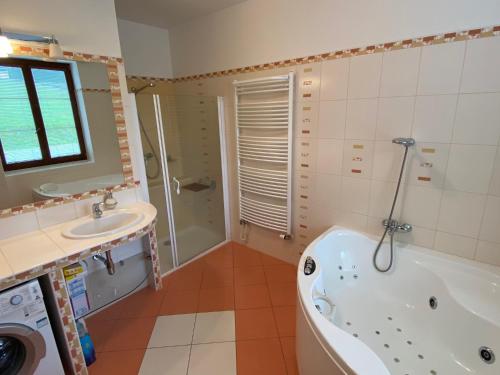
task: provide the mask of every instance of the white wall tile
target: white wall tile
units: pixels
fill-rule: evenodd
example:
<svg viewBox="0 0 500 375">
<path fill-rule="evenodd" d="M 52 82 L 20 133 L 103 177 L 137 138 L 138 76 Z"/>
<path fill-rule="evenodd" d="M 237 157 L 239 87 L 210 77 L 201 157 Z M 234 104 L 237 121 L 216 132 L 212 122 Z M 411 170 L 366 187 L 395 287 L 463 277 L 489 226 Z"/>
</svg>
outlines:
<svg viewBox="0 0 500 375">
<path fill-rule="evenodd" d="M 498 71 L 498 63 L 500 60 L 500 36 L 488 38 L 481 38 L 467 41 L 467 45 L 463 73 L 461 88 L 461 92 L 487 92 L 500 91 L 500 75 Z"/>
<path fill-rule="evenodd" d="M 441 205 L 437 228 L 438 230 L 446 232 L 475 238 L 478 235 L 486 198 L 484 195 L 454 191 L 444 191 L 442 196 Z"/>
<path fill-rule="evenodd" d="M 59 205 L 48 208 L 41 209 L 37 211 L 37 216 L 40 228 L 45 228 L 50 226 L 59 224 L 76 219 L 77 218 L 75 206 L 73 202 Z"/>
<path fill-rule="evenodd" d="M 379 90 L 382 62 L 382 54 L 378 53 L 376 54 L 371 54 L 353 57 L 350 62 L 348 97 L 351 98 L 371 98 L 379 96 Z"/>
<path fill-rule="evenodd" d="M 408 181 L 410 184 L 437 188 L 443 188 L 445 178 L 450 146 L 449 144 L 425 143 L 417 143 L 409 155 L 408 172 L 407 172 L 409 176 Z"/>
<path fill-rule="evenodd" d="M 435 238 L 434 249 L 440 251 L 453 255 L 467 258 L 472 259 L 474 258 L 476 244 L 477 240 L 473 238 L 456 235 L 438 231 Z"/>
<path fill-rule="evenodd" d="M 404 152 L 403 148 L 399 145 L 394 144 L 390 141 L 377 141 L 375 143 L 374 154 L 373 171 L 372 175 L 374 179 L 389 181 L 397 181 L 399 175 Z"/>
<path fill-rule="evenodd" d="M 312 138 L 316 137 L 318 122 L 319 102 L 301 102 L 296 102 L 295 109 L 295 136 L 302 138 Z"/>
<path fill-rule="evenodd" d="M 498 196 L 500 197 L 500 146 L 498 149 L 497 147 L 495 162 L 494 164 L 492 178 L 490 184 L 489 190 L 489 194 L 493 195 Z"/>
<path fill-rule="evenodd" d="M 127 189 L 117 192 L 113 193 L 114 198 L 116 199 L 118 203 L 117 208 L 121 208 L 137 202 L 137 189 Z"/>
<path fill-rule="evenodd" d="M 347 101 L 343 100 L 336 100 L 334 101 L 323 101 L 319 102 L 319 121 L 317 134 L 319 138 L 329 138 L 344 139 L 346 119 Z"/>
<path fill-rule="evenodd" d="M 412 135 L 419 142 L 430 142 L 449 143 L 452 137 L 453 123 L 456 109 L 457 95 L 442 95 L 438 96 L 418 96 L 415 105 L 415 111 Z"/>
<path fill-rule="evenodd" d="M 91 208 L 92 204 L 100 202 L 103 200 L 102 196 L 97 196 L 91 198 L 80 200 L 74 202 L 76 214 L 77 217 L 81 217 L 86 216 L 91 214 Z"/>
<path fill-rule="evenodd" d="M 435 234 L 436 234 L 435 230 L 420 227 L 413 225 L 413 230 L 409 233 L 402 233 L 397 235 L 397 239 L 417 246 L 421 246 L 427 248 L 432 248 L 434 243 Z"/>
<path fill-rule="evenodd" d="M 341 210 L 341 211 L 336 212 L 336 225 L 344 226 L 351 229 L 363 231 L 366 229 L 367 223 L 367 216 L 363 214 L 354 213 L 354 212 L 345 211 Z"/>
<path fill-rule="evenodd" d="M 0 240 L 4 239 L 21 234 L 38 230 L 39 226 L 35 212 L 26 212 L 28 213 L 14 215 L 9 217 L 3 218 L 0 219 Z"/>
<path fill-rule="evenodd" d="M 404 202 L 402 212 L 402 220 L 411 224 L 430 229 L 435 229 L 438 218 L 442 192 L 440 189 L 429 188 L 418 186 L 408 186 L 400 197 Z"/>
<path fill-rule="evenodd" d="M 408 96 L 416 94 L 421 48 L 407 48 L 388 52 L 384 52 L 383 56 L 382 71 L 380 87 L 380 97 L 397 96 Z"/>
<path fill-rule="evenodd" d="M 387 218 L 390 212 L 396 188 L 396 183 L 392 182 L 388 182 L 373 180 L 371 184 L 370 190 L 370 194 L 369 209 L 368 213 L 371 217 L 382 218 Z M 396 219 L 400 215 L 402 199 L 399 199 L 396 206 L 394 214 Z M 380 220 L 377 221 L 380 223 Z"/>
<path fill-rule="evenodd" d="M 342 180 L 341 203 L 341 207 L 343 211 L 352 212 L 366 215 L 368 211 L 370 188 L 370 180 L 348 177 L 343 177 Z"/>
<path fill-rule="evenodd" d="M 347 98 L 349 70 L 349 59 L 337 59 L 323 62 L 322 61 L 321 74 L 320 99 L 323 100 L 334 100 Z"/>
<path fill-rule="evenodd" d="M 314 199 L 318 204 L 318 212 L 324 208 L 326 210 L 334 210 L 340 208 L 342 183 L 342 178 L 340 175 L 326 174 L 321 174 L 319 173 L 314 176 L 315 182 L 314 181 L 315 187 Z"/>
<path fill-rule="evenodd" d="M 378 106 L 376 137 L 377 140 L 391 140 L 397 137 L 409 137 L 411 134 L 411 128 L 413 119 L 415 97 L 394 97 L 392 98 L 380 98 Z"/>
<path fill-rule="evenodd" d="M 449 159 L 445 182 L 445 188 L 448 189 L 479 193 L 487 193 L 489 188 L 496 151 L 496 147 L 492 146 L 462 145 L 455 144 L 451 146 Z"/>
<path fill-rule="evenodd" d="M 495 145 L 497 145 L 500 138 L 500 93 L 493 93 L 491 94 L 463 94 L 459 96 L 453 136 L 453 143 Z"/>
<path fill-rule="evenodd" d="M 500 243 L 500 197 L 488 196 L 487 198 L 486 205 L 479 238 L 483 240 L 493 242 Z"/>
<path fill-rule="evenodd" d="M 329 173 L 336 174 L 340 175 L 342 169 L 343 147 L 343 142 L 339 140 L 329 139 L 324 140 L 320 139 L 317 142 L 317 152 L 316 171 L 319 173 Z"/>
<path fill-rule="evenodd" d="M 460 80 L 465 52 L 465 42 L 459 42 L 427 46 L 422 50 L 418 87 L 418 95 L 450 94 L 459 92 Z"/>
<path fill-rule="evenodd" d="M 478 241 L 475 257 L 476 260 L 482 262 L 494 265 L 500 266 L 500 244 L 496 243 L 492 243 L 484 241 Z"/>
<path fill-rule="evenodd" d="M 373 156 L 373 147 L 374 149 L 373 141 L 350 140 L 346 140 L 344 144 L 343 164 L 342 173 L 345 176 L 349 176 L 359 178 L 370 178 L 372 174 Z"/>
<path fill-rule="evenodd" d="M 359 99 L 357 100 L 349 100 L 347 106 L 347 113 L 345 137 L 347 139 L 354 139 L 373 140 L 375 137 L 377 110 L 377 99 Z"/>
</svg>

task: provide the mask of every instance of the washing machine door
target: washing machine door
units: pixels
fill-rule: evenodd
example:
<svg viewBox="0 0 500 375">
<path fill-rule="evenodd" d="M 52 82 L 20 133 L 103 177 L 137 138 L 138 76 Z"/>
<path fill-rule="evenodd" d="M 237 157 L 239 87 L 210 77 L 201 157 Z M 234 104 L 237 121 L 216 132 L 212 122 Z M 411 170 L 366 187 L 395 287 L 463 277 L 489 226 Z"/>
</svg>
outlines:
<svg viewBox="0 0 500 375">
<path fill-rule="evenodd" d="M 40 361 L 46 354 L 46 347 L 44 339 L 40 333 L 25 325 L 12 323 L 0 324 L 0 374 L 5 375 L 29 375 L 33 374 L 38 366 Z"/>
</svg>

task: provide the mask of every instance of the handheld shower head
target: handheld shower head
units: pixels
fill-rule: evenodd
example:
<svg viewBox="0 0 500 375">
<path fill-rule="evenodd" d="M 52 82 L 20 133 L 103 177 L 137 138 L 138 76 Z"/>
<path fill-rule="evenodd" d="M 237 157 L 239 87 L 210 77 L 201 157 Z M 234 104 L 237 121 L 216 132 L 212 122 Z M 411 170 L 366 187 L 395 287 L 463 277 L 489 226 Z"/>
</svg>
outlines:
<svg viewBox="0 0 500 375">
<path fill-rule="evenodd" d="M 392 143 L 398 144 L 403 146 L 407 148 L 411 146 L 415 145 L 415 139 L 411 138 L 394 138 L 392 141 Z"/>
</svg>

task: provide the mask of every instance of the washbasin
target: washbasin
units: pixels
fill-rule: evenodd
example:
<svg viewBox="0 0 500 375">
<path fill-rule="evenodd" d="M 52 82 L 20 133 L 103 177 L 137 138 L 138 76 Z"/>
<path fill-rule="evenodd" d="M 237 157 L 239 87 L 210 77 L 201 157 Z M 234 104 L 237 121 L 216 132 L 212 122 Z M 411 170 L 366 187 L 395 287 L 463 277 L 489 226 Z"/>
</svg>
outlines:
<svg viewBox="0 0 500 375">
<path fill-rule="evenodd" d="M 86 217 L 71 224 L 62 232 L 63 236 L 74 239 L 89 238 L 104 236 L 128 229 L 141 221 L 145 217 L 142 213 L 133 211 L 121 210 L 119 211 L 105 211 L 101 218 Z"/>
</svg>

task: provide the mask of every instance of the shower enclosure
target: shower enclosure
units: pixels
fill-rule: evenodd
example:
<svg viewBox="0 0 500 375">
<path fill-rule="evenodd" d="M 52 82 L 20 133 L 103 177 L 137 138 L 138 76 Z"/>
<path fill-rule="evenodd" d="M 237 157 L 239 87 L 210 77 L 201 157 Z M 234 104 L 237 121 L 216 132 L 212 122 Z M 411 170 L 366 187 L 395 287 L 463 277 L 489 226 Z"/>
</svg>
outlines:
<svg viewBox="0 0 500 375">
<path fill-rule="evenodd" d="M 223 165 L 225 158 L 223 143 L 223 99 L 217 97 L 158 94 L 161 90 L 150 84 L 132 90 L 135 94 L 150 203 L 158 209 L 157 232 L 160 262 L 163 274 L 226 240 L 228 231 L 225 212 L 225 178 Z"/>
</svg>

